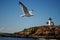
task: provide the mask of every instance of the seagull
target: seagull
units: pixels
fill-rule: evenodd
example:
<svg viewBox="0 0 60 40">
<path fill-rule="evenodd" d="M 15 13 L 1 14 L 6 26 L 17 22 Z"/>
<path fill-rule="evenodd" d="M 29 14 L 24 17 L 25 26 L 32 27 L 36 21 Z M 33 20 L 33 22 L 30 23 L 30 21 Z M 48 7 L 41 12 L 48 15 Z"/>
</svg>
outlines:
<svg viewBox="0 0 60 40">
<path fill-rule="evenodd" d="M 21 2 L 19 2 L 19 6 L 20 5 L 23 12 L 23 15 L 20 16 L 25 17 L 30 17 L 34 15 L 32 13 L 33 9 L 32 11 L 28 11 L 27 7 Z"/>
</svg>

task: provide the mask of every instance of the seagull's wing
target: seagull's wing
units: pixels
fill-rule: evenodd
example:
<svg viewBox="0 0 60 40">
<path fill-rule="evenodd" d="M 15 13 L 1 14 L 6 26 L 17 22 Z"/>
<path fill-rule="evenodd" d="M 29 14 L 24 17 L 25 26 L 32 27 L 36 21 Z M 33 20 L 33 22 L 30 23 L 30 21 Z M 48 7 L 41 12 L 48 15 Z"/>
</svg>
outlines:
<svg viewBox="0 0 60 40">
<path fill-rule="evenodd" d="M 29 13 L 28 10 L 25 5 L 21 2 L 19 2 L 19 4 L 21 7 L 24 13 L 27 14 Z"/>
</svg>

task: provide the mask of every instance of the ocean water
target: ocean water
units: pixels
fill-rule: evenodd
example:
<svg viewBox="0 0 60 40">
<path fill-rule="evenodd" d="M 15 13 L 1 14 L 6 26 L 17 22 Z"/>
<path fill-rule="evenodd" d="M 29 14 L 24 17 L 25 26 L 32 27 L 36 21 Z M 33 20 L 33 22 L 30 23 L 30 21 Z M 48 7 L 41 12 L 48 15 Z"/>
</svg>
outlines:
<svg viewBox="0 0 60 40">
<path fill-rule="evenodd" d="M 4 37 L 0 37 L 0 40 L 60 40 L 60 39 L 50 39 L 38 38 L 16 38 Z"/>
</svg>

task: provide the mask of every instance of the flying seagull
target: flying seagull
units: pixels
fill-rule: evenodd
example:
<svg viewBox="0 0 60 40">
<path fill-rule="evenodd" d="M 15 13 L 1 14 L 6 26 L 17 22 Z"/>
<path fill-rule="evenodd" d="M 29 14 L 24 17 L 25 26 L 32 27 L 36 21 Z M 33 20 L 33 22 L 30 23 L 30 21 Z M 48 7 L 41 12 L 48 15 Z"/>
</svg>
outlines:
<svg viewBox="0 0 60 40">
<path fill-rule="evenodd" d="M 23 13 L 24 14 L 20 16 L 25 17 L 29 17 L 34 15 L 32 13 L 33 9 L 32 11 L 28 11 L 27 7 L 21 2 L 19 2 L 20 7 L 21 6 Z"/>
</svg>

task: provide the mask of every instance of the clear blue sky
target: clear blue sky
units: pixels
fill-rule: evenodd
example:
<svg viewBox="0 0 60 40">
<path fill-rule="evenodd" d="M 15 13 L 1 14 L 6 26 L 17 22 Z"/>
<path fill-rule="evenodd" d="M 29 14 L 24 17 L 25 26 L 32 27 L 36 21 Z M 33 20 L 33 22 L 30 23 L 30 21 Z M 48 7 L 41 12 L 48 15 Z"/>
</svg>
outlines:
<svg viewBox="0 0 60 40">
<path fill-rule="evenodd" d="M 13 33 L 14 32 L 23 30 L 25 28 L 34 27 L 32 26 L 37 26 L 46 25 L 46 22 L 50 16 L 52 18 L 55 24 L 56 25 L 60 25 L 60 0 L 4 0 L 0 0 L 0 32 L 4 32 Z M 29 9 L 27 10 L 33 10 L 31 9 L 35 10 L 33 12 L 34 16 L 30 17 L 23 17 L 19 16 L 22 14 L 22 11 L 18 3 L 20 2 L 18 1 L 22 1 L 21 2 L 25 4 L 23 5 L 27 5 L 25 6 Z"/>
</svg>

